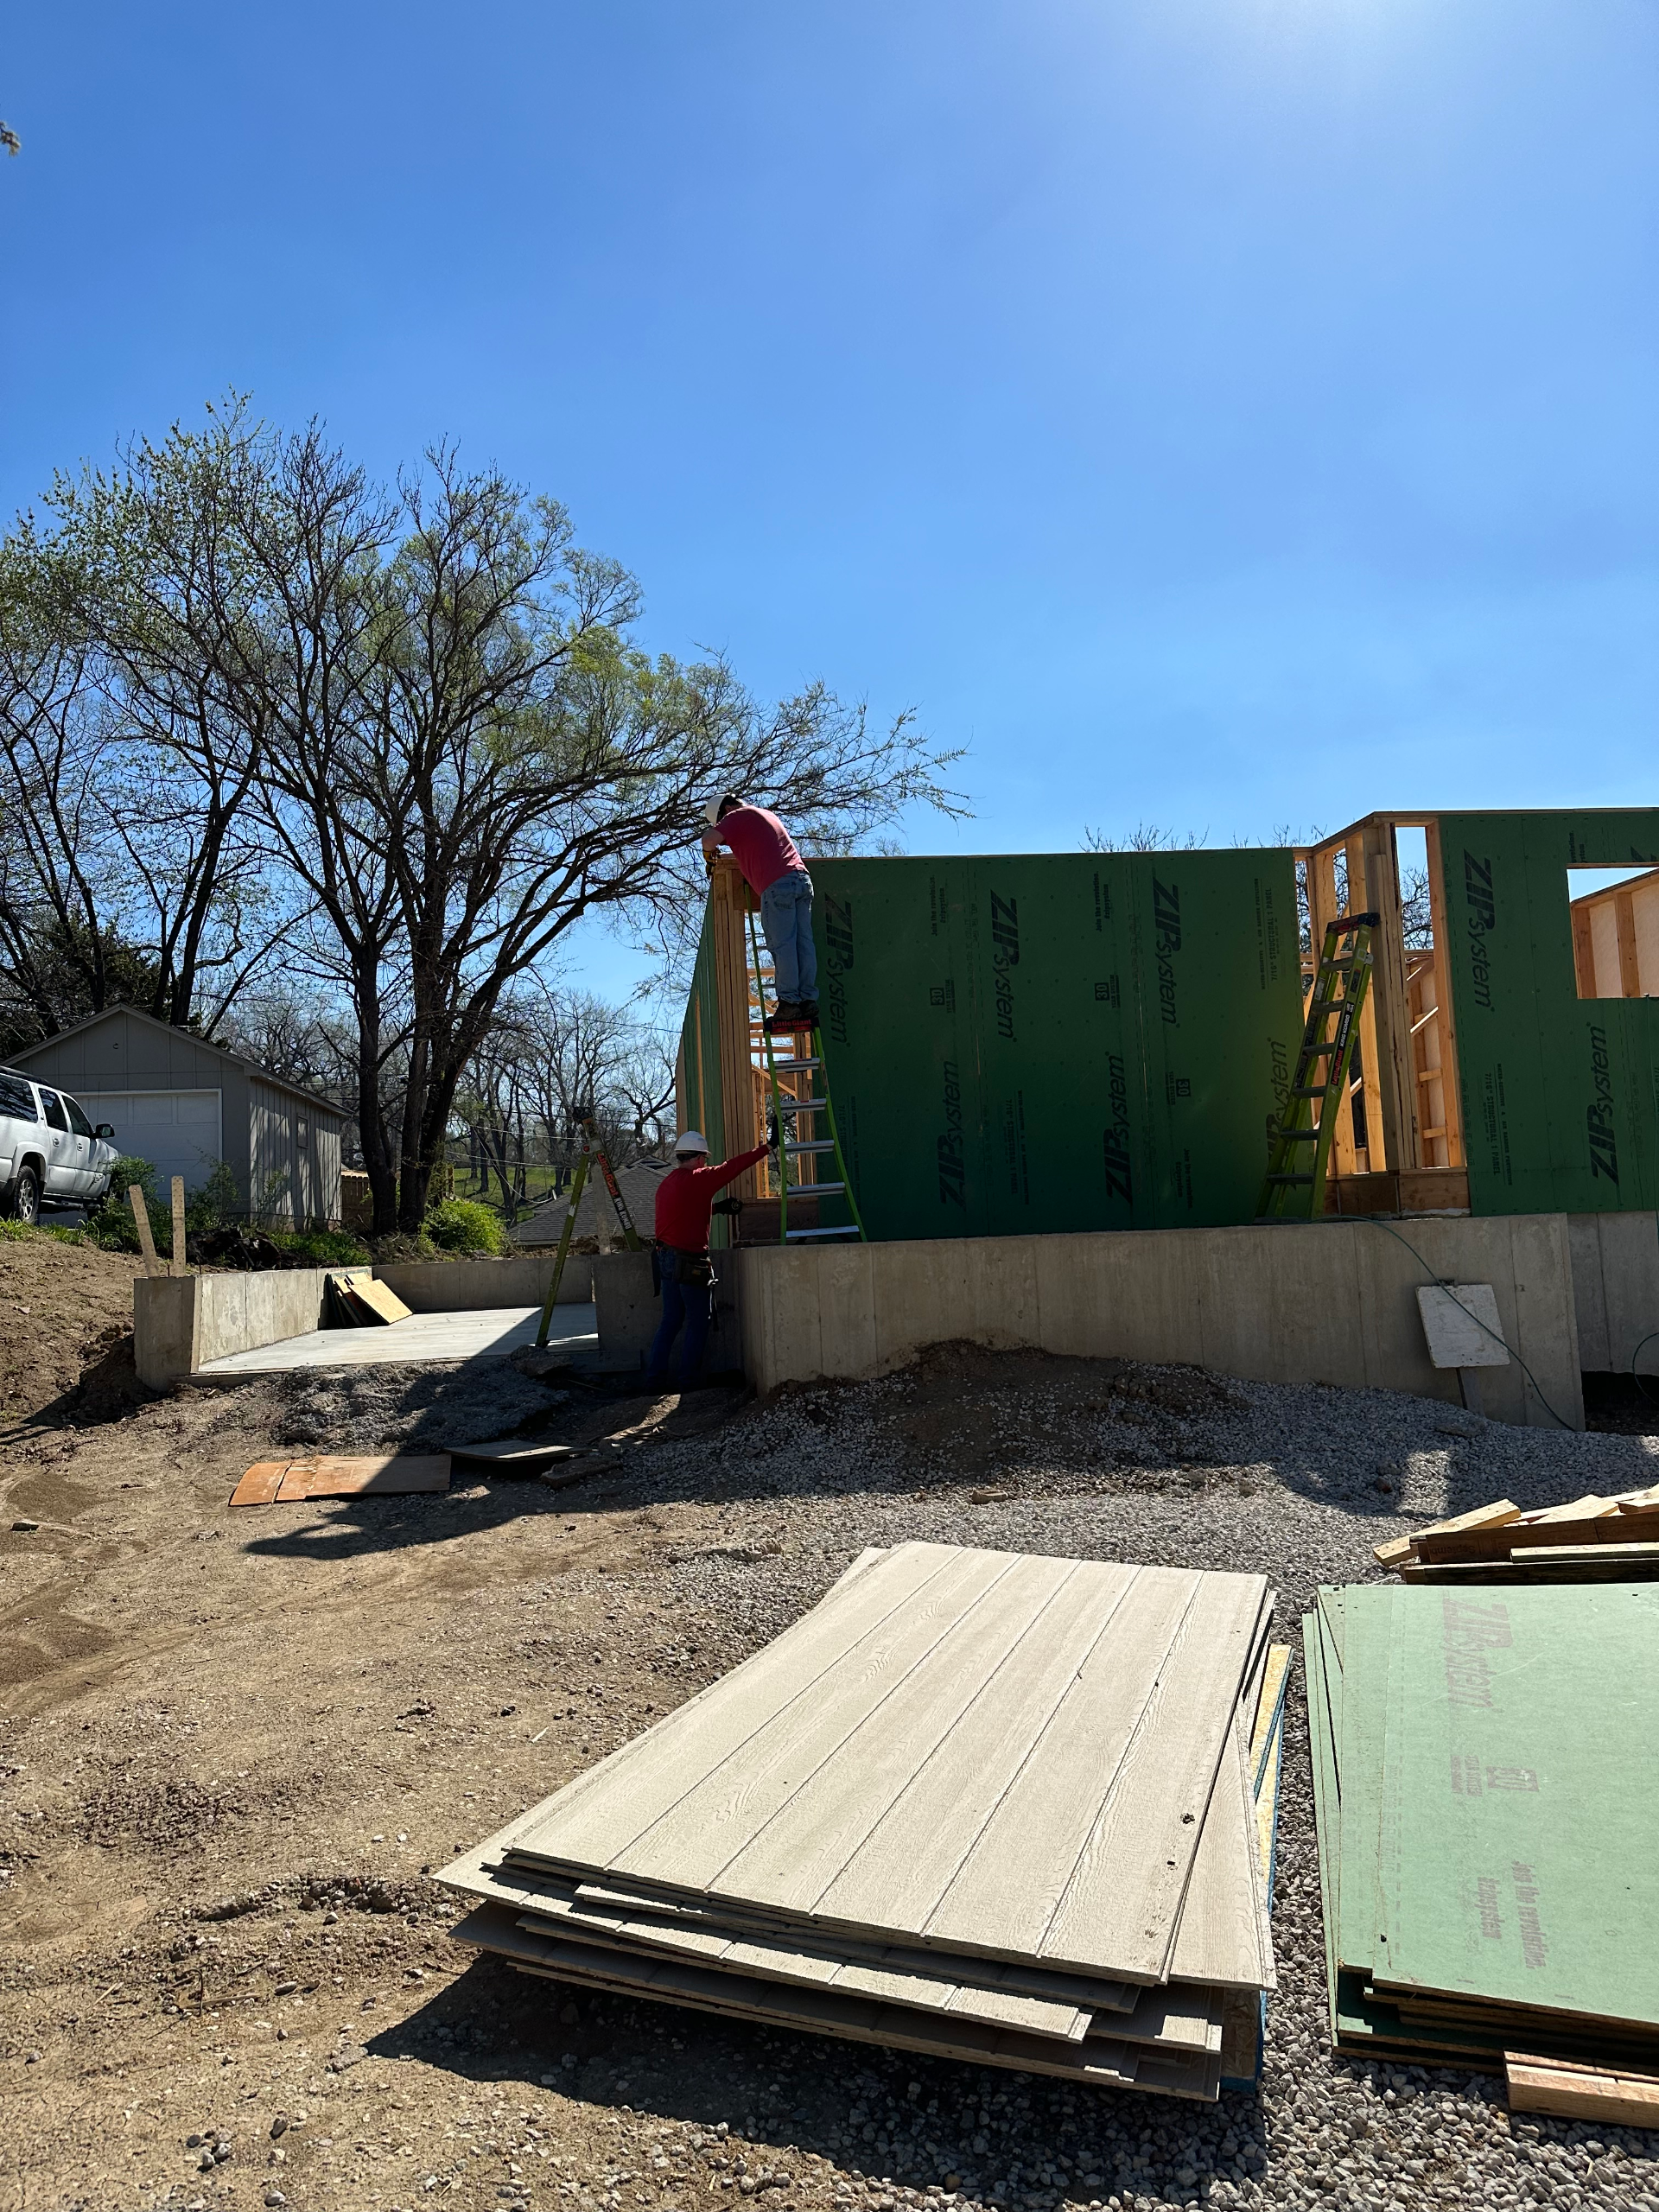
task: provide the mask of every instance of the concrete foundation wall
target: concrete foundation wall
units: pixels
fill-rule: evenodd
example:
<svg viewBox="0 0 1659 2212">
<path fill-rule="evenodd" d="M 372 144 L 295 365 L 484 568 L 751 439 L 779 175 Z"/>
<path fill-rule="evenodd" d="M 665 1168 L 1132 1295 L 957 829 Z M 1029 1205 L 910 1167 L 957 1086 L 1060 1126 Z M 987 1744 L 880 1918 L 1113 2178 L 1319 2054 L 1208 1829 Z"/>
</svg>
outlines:
<svg viewBox="0 0 1659 2212">
<path fill-rule="evenodd" d="M 204 1274 L 194 1278 L 198 1285 L 197 1365 L 239 1351 L 315 1331 L 320 1326 L 327 1270 L 309 1268 Z"/>
<path fill-rule="evenodd" d="M 600 1255 L 594 1261 L 594 1297 L 601 1365 L 609 1370 L 644 1369 L 662 1313 L 660 1293 L 654 1287 L 651 1253 Z M 713 1373 L 747 1368 L 739 1308 L 738 1251 L 725 1251 L 714 1254 L 716 1277 L 712 1321 L 703 1371 Z"/>
<path fill-rule="evenodd" d="M 762 1392 L 786 1381 L 879 1374 L 900 1366 L 926 1344 L 956 1339 L 1079 1356 L 1189 1363 L 1248 1379 L 1384 1388 L 1459 1402 L 1458 1375 L 1430 1365 L 1414 1292 L 1430 1277 L 1399 1238 L 1406 1236 L 1435 1277 L 1493 1285 L 1506 1343 L 1529 1365 L 1544 1395 L 1567 1425 L 1584 1426 L 1567 1217 L 1556 1215 L 1413 1221 L 1398 1225 L 1334 1219 L 1303 1225 L 1020 1236 L 844 1246 L 747 1248 L 728 1256 L 740 1285 L 745 1371 Z M 1554 1427 L 1555 1421 L 1516 1364 L 1481 1372 L 1484 1409 L 1496 1420 Z"/>
<path fill-rule="evenodd" d="M 552 1276 L 555 1255 L 550 1252 L 505 1257 L 376 1265 L 372 1272 L 416 1313 L 472 1311 L 543 1304 Z M 574 1254 L 568 1258 L 560 1288 L 559 1304 L 592 1302 L 594 1255 Z"/>
<path fill-rule="evenodd" d="M 1567 1216 L 1581 1366 L 1588 1372 L 1630 1372 L 1633 1358 L 1640 1373 L 1659 1373 L 1659 1217 L 1650 1211 Z"/>
<path fill-rule="evenodd" d="M 338 1268 L 206 1272 L 184 1277 L 137 1278 L 134 1287 L 135 1358 L 140 1377 L 149 1388 L 164 1389 L 216 1358 L 316 1331 L 322 1325 L 325 1281 Z M 376 1267 L 372 1271 L 416 1313 L 454 1312 L 539 1305 L 545 1298 L 554 1264 L 551 1256 Z M 561 1286 L 560 1305 L 592 1300 L 594 1258 L 586 1255 L 569 1260 Z"/>
<path fill-rule="evenodd" d="M 135 1363 L 139 1379 L 151 1389 L 162 1390 L 200 1364 L 198 1346 L 199 1277 L 140 1278 L 134 1281 Z"/>
</svg>

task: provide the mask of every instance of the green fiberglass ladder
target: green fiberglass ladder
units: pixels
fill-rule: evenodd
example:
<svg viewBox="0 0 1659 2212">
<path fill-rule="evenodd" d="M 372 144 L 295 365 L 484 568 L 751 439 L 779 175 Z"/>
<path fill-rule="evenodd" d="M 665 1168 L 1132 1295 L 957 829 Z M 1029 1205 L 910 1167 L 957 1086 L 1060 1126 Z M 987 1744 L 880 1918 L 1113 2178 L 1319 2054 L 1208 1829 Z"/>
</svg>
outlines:
<svg viewBox="0 0 1659 2212">
<path fill-rule="evenodd" d="M 779 1192 L 779 1243 L 864 1237 L 864 1230 L 839 1141 L 819 1028 L 779 1033 L 793 1039 L 790 1057 L 779 1059 L 774 1051 L 774 1033 L 761 1027 L 770 1104 L 779 1131 L 777 1178 Z M 791 1194 L 798 1202 L 837 1198 L 843 1200 L 851 1219 L 842 1224 L 789 1228 L 789 1209 Z M 791 1180 L 791 1166 L 802 1160 L 831 1155 L 837 1180 Z M 753 912 L 748 917 L 756 1004 L 764 1014 L 764 972 Z M 780 1076 L 804 1081 L 804 1089 L 785 1089 L 779 1082 Z M 811 1133 L 804 1133 L 804 1117 L 812 1116 Z M 798 1039 L 807 1038 L 807 1049 L 802 1053 Z"/>
<path fill-rule="evenodd" d="M 1328 1161 L 1357 1036 L 1356 1025 L 1369 988 L 1373 964 L 1371 938 L 1380 917 L 1370 912 L 1336 918 L 1328 925 L 1314 976 L 1303 1039 L 1285 1111 L 1274 1129 L 1257 1216 L 1259 1221 L 1316 1219 L 1322 1211 Z"/>
</svg>

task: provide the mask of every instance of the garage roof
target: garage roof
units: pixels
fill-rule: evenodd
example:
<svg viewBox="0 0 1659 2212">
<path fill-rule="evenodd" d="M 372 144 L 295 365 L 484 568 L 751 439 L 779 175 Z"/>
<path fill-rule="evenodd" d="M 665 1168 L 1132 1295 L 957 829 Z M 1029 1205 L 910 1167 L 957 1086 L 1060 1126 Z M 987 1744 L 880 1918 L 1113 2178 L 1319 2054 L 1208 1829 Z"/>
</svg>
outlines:
<svg viewBox="0 0 1659 2212">
<path fill-rule="evenodd" d="M 197 1047 L 205 1063 L 226 1065 L 305 1103 L 314 1112 L 344 1122 L 342 1109 L 326 1098 L 307 1090 L 186 1027 L 169 1025 L 130 1005 L 123 1003 L 104 1009 L 10 1056 L 13 1065 L 24 1070 L 32 1058 L 60 1046 L 65 1041 L 117 1020 L 143 1025 L 177 1040 L 182 1039 Z"/>
</svg>

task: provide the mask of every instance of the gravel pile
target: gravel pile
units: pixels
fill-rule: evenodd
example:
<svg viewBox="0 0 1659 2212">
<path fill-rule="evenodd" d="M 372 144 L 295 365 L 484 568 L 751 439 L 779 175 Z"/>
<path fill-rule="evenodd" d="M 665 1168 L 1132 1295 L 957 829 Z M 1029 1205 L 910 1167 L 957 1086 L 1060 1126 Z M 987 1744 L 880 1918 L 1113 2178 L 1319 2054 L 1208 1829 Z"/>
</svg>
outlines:
<svg viewBox="0 0 1659 2212">
<path fill-rule="evenodd" d="M 725 1502 L 731 1540 L 676 1559 L 666 1569 L 677 1611 L 697 1623 L 703 1656 L 729 1665 L 789 1624 L 863 1547 L 920 1538 L 1038 1552 L 1266 1572 L 1281 1598 L 1274 1635 L 1294 1648 L 1274 1917 L 1281 1988 L 1270 2005 L 1262 2094 L 1205 2108 L 1130 2094 L 1090 2093 L 994 2072 L 757 2037 L 778 2056 L 764 2110 L 730 2113 L 728 2126 L 823 2160 L 835 2203 L 887 2212 L 900 2204 L 989 2205 L 1049 2212 L 1065 2203 L 1140 2212 L 1171 2206 L 1614 2206 L 1659 2212 L 1659 2134 L 1510 2117 L 1501 2079 L 1334 2059 L 1330 2046 L 1298 1619 L 1319 1583 L 1379 1579 L 1370 1548 L 1421 1522 L 1507 1494 L 1524 1508 L 1655 1479 L 1659 1439 L 1502 1427 L 1435 1402 L 1391 1394 L 1230 1382 L 1189 1371 L 945 1348 L 883 1381 L 787 1391 L 704 1440 L 645 1446 L 594 1505 L 681 1497 Z M 766 2190 L 753 2151 L 739 2172 L 715 2136 L 675 2127 L 664 2149 L 709 2170 L 696 2190 Z M 601 2073 L 583 2088 L 642 2097 L 664 2092 L 636 2063 L 631 2084 Z M 836 2073 L 833 2097 L 817 2086 L 826 2063 Z M 636 2037 L 660 2032 L 641 2010 Z"/>
<path fill-rule="evenodd" d="M 302 1370 L 272 1379 L 280 1399 L 273 1431 L 280 1442 L 346 1455 L 395 1451 L 434 1452 L 500 1436 L 562 1404 L 569 1394 L 545 1387 L 503 1360 L 453 1368 L 387 1365 L 359 1370 Z"/>
</svg>

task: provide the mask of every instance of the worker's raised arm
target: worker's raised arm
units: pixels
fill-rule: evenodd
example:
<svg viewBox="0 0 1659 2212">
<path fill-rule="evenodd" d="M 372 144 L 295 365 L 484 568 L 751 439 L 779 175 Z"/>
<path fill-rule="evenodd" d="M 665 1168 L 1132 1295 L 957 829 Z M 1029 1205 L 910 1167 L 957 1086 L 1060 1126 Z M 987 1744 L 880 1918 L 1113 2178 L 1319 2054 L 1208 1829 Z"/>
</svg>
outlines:
<svg viewBox="0 0 1659 2212">
<path fill-rule="evenodd" d="M 764 1141 L 752 1150 L 724 1162 L 719 1169 L 704 1171 L 714 1177 L 713 1189 L 722 1189 L 765 1157 L 770 1147 Z"/>
</svg>

